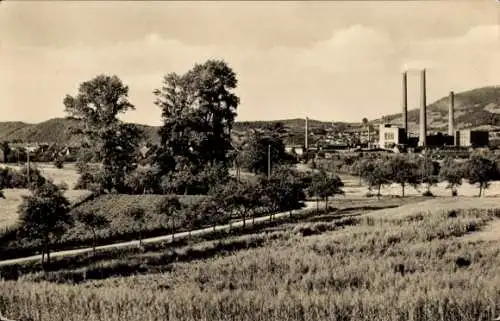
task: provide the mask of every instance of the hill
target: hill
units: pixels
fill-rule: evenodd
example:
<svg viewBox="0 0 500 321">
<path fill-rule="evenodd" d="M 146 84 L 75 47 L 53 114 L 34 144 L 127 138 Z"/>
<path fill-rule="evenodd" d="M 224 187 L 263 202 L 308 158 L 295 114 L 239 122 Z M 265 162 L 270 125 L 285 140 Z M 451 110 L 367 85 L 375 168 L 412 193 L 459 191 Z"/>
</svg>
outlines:
<svg viewBox="0 0 500 321">
<path fill-rule="evenodd" d="M 500 130 L 500 86 L 489 86 L 458 93 L 455 93 L 455 129 L 476 128 L 486 128 L 489 130 Z M 427 109 L 428 128 L 431 130 L 447 131 L 448 123 L 449 96 L 446 96 L 430 104 Z M 410 131 L 418 132 L 419 114 L 419 109 L 413 109 L 408 111 L 408 119 Z M 386 116 L 381 118 L 388 122 L 402 123 L 402 113 L 399 113 Z M 373 121 L 376 123 L 381 121 L 381 119 Z"/>
<path fill-rule="evenodd" d="M 455 94 L 455 129 L 471 128 L 475 129 L 480 128 L 492 131 L 500 131 L 500 86 L 489 86 L 475 89 Z M 55 118 L 36 124 L 30 124 L 22 122 L 0 122 L 0 140 L 27 142 L 64 143 L 79 144 L 79 138 L 71 134 L 70 127 L 76 124 L 75 120 L 63 118 Z M 245 137 L 250 129 L 263 129 L 272 127 L 276 123 L 282 123 L 287 133 L 285 141 L 292 144 L 304 142 L 304 135 L 305 119 L 299 118 L 270 121 L 239 121 L 235 123 L 234 128 L 235 137 Z M 449 98 L 446 96 L 430 104 L 427 109 L 428 129 L 436 131 L 447 131 L 448 121 L 448 110 Z M 312 132 L 320 135 L 328 128 L 342 132 L 352 130 L 359 130 L 360 123 L 334 122 L 309 119 L 309 127 Z M 145 140 L 154 143 L 159 143 L 158 127 L 138 124 L 145 134 Z M 418 133 L 419 109 L 410 109 L 408 113 L 409 128 L 411 132 Z M 371 124 L 378 125 L 382 120 L 398 124 L 402 123 L 402 113 L 397 113 L 373 120 Z"/>
<path fill-rule="evenodd" d="M 30 124 L 22 122 L 0 122 L 0 141 L 7 141 L 29 143 L 53 143 L 60 144 L 79 145 L 81 140 L 78 136 L 71 133 L 71 128 L 75 127 L 79 127 L 78 121 L 73 119 L 63 118 L 55 118 L 36 124 Z M 137 124 L 144 132 L 145 136 L 145 140 L 155 143 L 159 142 L 159 137 L 157 133 L 157 127 Z"/>
</svg>

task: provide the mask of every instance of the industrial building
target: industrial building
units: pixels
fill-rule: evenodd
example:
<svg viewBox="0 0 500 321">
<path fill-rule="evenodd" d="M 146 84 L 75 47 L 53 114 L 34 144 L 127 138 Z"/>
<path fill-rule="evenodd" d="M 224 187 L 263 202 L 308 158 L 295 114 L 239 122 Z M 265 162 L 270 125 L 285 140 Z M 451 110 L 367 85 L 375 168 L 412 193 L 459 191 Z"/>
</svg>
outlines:
<svg viewBox="0 0 500 321">
<path fill-rule="evenodd" d="M 414 147 L 418 146 L 422 148 L 431 147 L 456 146 L 459 147 L 487 147 L 489 143 L 489 134 L 487 131 L 471 130 L 464 130 L 454 131 L 454 93 L 450 91 L 449 100 L 448 123 L 448 133 L 429 134 L 427 130 L 427 113 L 426 90 L 426 69 L 420 70 L 420 107 L 418 140 L 409 136 L 408 127 L 407 94 L 407 72 L 403 72 L 402 85 L 403 92 L 402 107 L 402 126 L 391 124 L 381 124 L 379 132 L 379 148 L 392 149 L 395 147 Z"/>
<path fill-rule="evenodd" d="M 379 131 L 379 147 L 387 149 L 392 149 L 397 146 L 406 145 L 406 130 L 398 126 L 390 124 L 381 124 Z"/>
<path fill-rule="evenodd" d="M 465 130 L 455 131 L 455 140 L 458 146 L 463 147 L 487 147 L 489 144 L 489 132 L 485 131 Z"/>
</svg>

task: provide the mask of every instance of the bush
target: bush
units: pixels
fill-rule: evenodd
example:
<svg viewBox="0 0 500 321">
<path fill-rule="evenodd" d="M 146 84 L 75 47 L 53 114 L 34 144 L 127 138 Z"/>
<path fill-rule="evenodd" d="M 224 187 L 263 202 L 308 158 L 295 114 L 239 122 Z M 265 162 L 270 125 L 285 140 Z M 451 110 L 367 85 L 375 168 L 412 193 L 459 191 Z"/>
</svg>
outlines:
<svg viewBox="0 0 500 321">
<path fill-rule="evenodd" d="M 57 158 L 54 162 L 54 166 L 59 169 L 62 169 L 64 167 L 64 163 L 63 160 L 58 158 L 58 160 Z"/>
<path fill-rule="evenodd" d="M 27 166 L 23 166 L 20 170 L 16 170 L 8 167 L 4 168 L 0 168 L 0 185 L 4 188 L 28 188 L 28 181 L 33 184 L 42 184 L 45 182 L 45 178 L 43 177 L 38 169 L 34 167 L 30 167 L 29 172 L 29 181 L 28 178 L 28 170 Z"/>
</svg>

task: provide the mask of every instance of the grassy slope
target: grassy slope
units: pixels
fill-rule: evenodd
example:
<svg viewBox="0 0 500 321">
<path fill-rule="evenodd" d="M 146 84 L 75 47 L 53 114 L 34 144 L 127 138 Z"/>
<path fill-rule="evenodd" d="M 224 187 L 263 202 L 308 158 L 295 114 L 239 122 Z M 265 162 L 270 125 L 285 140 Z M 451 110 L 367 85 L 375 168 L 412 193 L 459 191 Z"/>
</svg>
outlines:
<svg viewBox="0 0 500 321">
<path fill-rule="evenodd" d="M 135 230 L 130 218 L 125 215 L 127 209 L 132 206 L 136 206 L 145 209 L 146 217 L 146 223 L 141 230 L 143 237 L 163 235 L 170 233 L 170 228 L 168 218 L 156 211 L 156 206 L 164 196 L 160 195 L 104 195 L 84 202 L 72 210 L 70 214 L 76 216 L 77 211 L 91 212 L 105 216 L 110 222 L 110 226 L 101 230 L 97 231 L 97 244 L 108 244 L 114 242 L 127 241 L 137 237 L 137 233 Z M 58 244 L 53 245 L 53 250 L 61 250 L 82 247 L 87 247 L 91 245 L 93 240 L 93 235 L 91 231 L 77 220 L 74 226 L 65 232 Z M 33 255 L 40 249 L 33 242 L 18 238 L 13 239 L 12 235 L 6 235 L 0 243 L 0 253 L 6 258 L 12 258 Z M 188 204 L 199 201 L 204 196 L 179 196 L 181 203 Z M 69 190 L 67 195 L 74 198 L 86 196 L 85 191 L 79 191 Z M 13 219 L 11 216 L 5 217 L 5 224 L 12 223 Z M 18 203 L 22 200 L 18 199 Z"/>
<path fill-rule="evenodd" d="M 130 225 L 130 219 L 125 216 L 126 210 L 133 206 L 144 208 L 148 219 L 144 230 L 154 230 L 163 227 L 164 229 L 168 228 L 168 218 L 158 213 L 156 209 L 158 204 L 164 196 L 160 195 L 104 195 L 85 203 L 74 209 L 72 213 L 79 211 L 91 212 L 102 215 L 109 219 L 111 223 L 109 228 L 104 229 L 98 232 L 99 237 L 104 239 L 119 235 L 133 232 L 132 228 Z M 78 223 L 66 233 L 65 240 L 90 240 L 92 236 L 89 230 Z M 181 202 L 187 205 L 201 200 L 204 196 L 179 196 Z"/>
<path fill-rule="evenodd" d="M 463 321 L 490 320 L 497 315 L 500 305 L 500 251 L 497 243 L 468 243 L 461 240 L 461 236 L 478 229 L 498 217 L 499 212 L 468 210 L 453 217 L 441 212 L 423 216 L 411 216 L 398 220 L 362 219 L 335 231 L 308 237 L 297 234 L 298 228 L 292 226 L 274 238 L 267 238 L 264 247 L 239 252 L 234 255 L 187 263 L 173 263 L 167 273 L 104 280 L 76 286 L 26 281 L 0 282 L 0 299 L 8 315 L 14 317 L 29 313 L 37 320 L 80 320 L 84 314 L 86 320 L 144 320 L 283 320 L 426 320 L 459 320 Z"/>
</svg>

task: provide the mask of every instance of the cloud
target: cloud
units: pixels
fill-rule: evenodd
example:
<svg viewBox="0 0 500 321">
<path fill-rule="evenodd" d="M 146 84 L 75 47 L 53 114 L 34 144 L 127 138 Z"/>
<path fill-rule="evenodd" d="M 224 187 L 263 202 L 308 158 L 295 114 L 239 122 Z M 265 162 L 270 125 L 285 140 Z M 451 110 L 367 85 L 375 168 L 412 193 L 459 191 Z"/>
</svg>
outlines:
<svg viewBox="0 0 500 321">
<path fill-rule="evenodd" d="M 434 62 L 436 68 L 456 68 L 458 64 L 463 68 L 468 68 L 476 66 L 485 67 L 486 64 L 491 63 L 496 59 L 500 53 L 500 26 L 496 25 L 484 25 L 471 28 L 462 36 L 443 39 L 429 39 L 417 42 L 411 45 L 411 56 Z"/>
<path fill-rule="evenodd" d="M 362 25 L 353 25 L 347 28 L 333 31 L 329 37 L 302 47 L 278 45 L 271 48 L 242 46 L 225 44 L 194 45 L 156 33 L 151 33 L 131 41 L 92 45 L 74 45 L 63 47 L 0 47 L 0 53 L 5 63 L 0 78 L 0 103 L 15 112 L 24 111 L 22 116 L 11 117 L 36 121 L 63 114 L 62 97 L 76 93 L 78 84 L 100 73 L 117 74 L 130 88 L 130 98 L 138 109 L 126 116 L 127 120 L 157 124 L 161 114 L 154 105 L 152 91 L 160 86 L 163 75 L 169 72 L 184 73 L 196 63 L 211 59 L 224 59 L 238 73 L 239 87 L 237 91 L 242 103 L 238 111 L 241 119 L 271 119 L 309 115 L 313 117 L 331 119 L 358 119 L 362 115 L 374 118 L 383 113 L 398 111 L 400 90 L 399 68 L 429 68 L 430 84 L 429 99 L 438 98 L 451 87 L 469 89 L 484 84 L 500 83 L 498 41 L 499 27 L 486 25 L 473 28 L 459 37 L 400 42 L 393 39 L 385 31 Z"/>
</svg>

